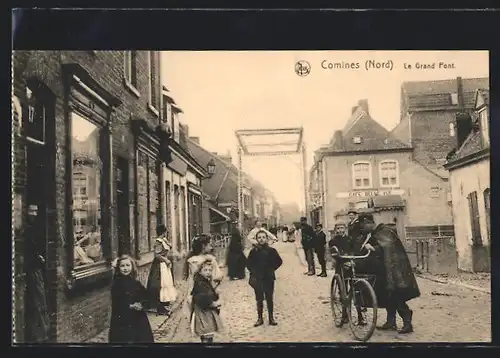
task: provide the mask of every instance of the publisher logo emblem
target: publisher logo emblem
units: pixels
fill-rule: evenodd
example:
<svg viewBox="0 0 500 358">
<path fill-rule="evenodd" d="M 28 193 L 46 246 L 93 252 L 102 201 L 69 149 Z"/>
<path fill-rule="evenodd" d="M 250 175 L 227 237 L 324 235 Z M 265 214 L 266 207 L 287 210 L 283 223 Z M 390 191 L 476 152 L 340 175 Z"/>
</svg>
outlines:
<svg viewBox="0 0 500 358">
<path fill-rule="evenodd" d="M 311 71 L 311 65 L 306 61 L 298 61 L 295 66 L 295 71 L 297 75 L 303 77 L 309 75 Z"/>
</svg>

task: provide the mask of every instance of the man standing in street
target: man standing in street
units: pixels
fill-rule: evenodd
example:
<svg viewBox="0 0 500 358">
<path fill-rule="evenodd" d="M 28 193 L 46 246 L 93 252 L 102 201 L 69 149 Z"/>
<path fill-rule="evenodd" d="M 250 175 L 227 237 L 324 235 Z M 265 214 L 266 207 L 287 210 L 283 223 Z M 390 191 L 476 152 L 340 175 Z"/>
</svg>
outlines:
<svg viewBox="0 0 500 358">
<path fill-rule="evenodd" d="M 364 247 L 374 253 L 371 254 L 379 258 L 380 269 L 377 269 L 377 281 L 375 288 L 379 308 L 386 308 L 387 312 L 387 322 L 377 329 L 397 331 L 396 320 L 396 312 L 400 315 L 403 320 L 403 327 L 397 333 L 404 334 L 413 332 L 412 319 L 413 312 L 408 306 L 406 302 L 412 299 L 420 296 L 420 291 L 405 249 L 396 232 L 392 227 L 384 224 L 375 225 L 373 215 L 369 214 L 359 214 L 359 220 L 361 230 L 367 242 Z"/>
<path fill-rule="evenodd" d="M 348 210 L 349 221 L 347 225 L 347 234 L 351 239 L 352 240 L 357 240 L 358 238 L 361 234 L 360 228 L 360 224 L 358 219 L 358 215 L 357 211 L 353 210 Z"/>
<path fill-rule="evenodd" d="M 315 271 L 314 256 L 314 251 L 315 237 L 316 235 L 312 226 L 307 223 L 307 217 L 301 217 L 300 222 L 301 238 L 301 242 L 305 255 L 308 267 L 308 271 L 304 274 L 309 276 L 313 276 L 317 273 Z"/>
<path fill-rule="evenodd" d="M 325 256 L 326 250 L 325 251 L 326 241 L 326 235 L 323 231 L 322 223 L 318 223 L 316 226 L 316 233 L 315 237 L 314 250 L 316 254 L 321 267 L 321 273 L 317 275 L 320 277 L 327 277 L 326 266 L 326 260 Z"/>
</svg>

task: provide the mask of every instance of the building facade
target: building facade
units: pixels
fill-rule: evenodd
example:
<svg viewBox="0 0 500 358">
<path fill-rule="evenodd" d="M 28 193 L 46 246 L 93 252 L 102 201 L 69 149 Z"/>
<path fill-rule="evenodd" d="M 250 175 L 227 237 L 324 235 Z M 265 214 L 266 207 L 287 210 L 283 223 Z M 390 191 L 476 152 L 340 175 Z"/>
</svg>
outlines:
<svg viewBox="0 0 500 358">
<path fill-rule="evenodd" d="M 450 176 L 456 243 L 458 258 L 458 268 L 463 271 L 482 272 L 487 272 L 491 271 L 490 228 L 490 150 L 489 121 L 489 90 L 477 90 L 475 98 L 475 111 L 471 114 L 467 112 L 459 113 L 456 117 L 457 140 L 455 149 L 450 154 L 445 166 L 450 172 Z"/>
<path fill-rule="evenodd" d="M 118 254 L 129 253 L 138 259 L 141 270 L 146 271 L 151 260 L 156 225 L 162 222 L 161 195 L 158 185 L 162 180 L 161 166 L 171 161 L 169 148 L 171 132 L 163 125 L 160 70 L 161 62 L 160 53 L 153 51 L 19 51 L 13 55 L 14 94 L 13 148 L 14 152 L 13 201 L 15 257 L 16 342 L 24 342 L 24 329 L 30 325 L 30 317 L 24 317 L 24 301 L 36 288 L 26 286 L 26 272 L 31 269 L 22 261 L 26 254 L 24 246 L 28 232 L 46 233 L 35 238 L 45 260 L 44 281 L 50 317 L 50 342 L 81 342 L 106 328 L 109 322 L 110 288 L 112 273 L 111 262 Z M 28 208 L 35 208 L 38 214 L 31 227 L 27 227 Z"/>
</svg>

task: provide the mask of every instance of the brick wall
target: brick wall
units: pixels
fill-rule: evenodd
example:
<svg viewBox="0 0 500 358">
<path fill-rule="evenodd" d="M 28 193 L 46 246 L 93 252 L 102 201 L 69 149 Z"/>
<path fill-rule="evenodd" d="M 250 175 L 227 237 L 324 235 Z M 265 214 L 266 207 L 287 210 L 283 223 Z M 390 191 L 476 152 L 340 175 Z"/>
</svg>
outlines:
<svg viewBox="0 0 500 358">
<path fill-rule="evenodd" d="M 326 229 L 331 229 L 335 223 L 334 218 L 335 212 L 348 207 L 349 203 L 365 199 L 345 198 L 337 198 L 336 194 L 340 192 L 349 192 L 353 190 L 352 181 L 352 164 L 356 161 L 370 161 L 372 165 L 372 181 L 375 189 L 379 188 L 379 164 L 381 160 L 393 159 L 398 161 L 399 171 L 399 188 L 405 191 L 403 197 L 406 201 L 405 216 L 405 225 L 444 225 L 452 223 L 451 208 L 447 201 L 447 182 L 441 179 L 420 165 L 415 163 L 411 159 L 411 153 L 399 152 L 401 153 L 367 154 L 344 156 L 325 156 L 327 177 L 326 190 L 326 207 L 324 220 Z M 431 197 L 430 193 L 433 186 L 439 188 L 437 198 Z"/>
<path fill-rule="evenodd" d="M 147 52 L 138 52 L 138 87 L 140 98 L 124 87 L 124 55 L 122 51 L 105 51 L 101 52 L 85 51 L 15 51 L 13 65 L 15 88 L 22 92 L 28 79 L 34 77 L 43 82 L 56 95 L 55 112 L 55 166 L 55 188 L 56 204 L 52 226 L 49 230 L 54 234 L 49 240 L 49 256 L 53 258 L 48 263 L 49 277 L 52 277 L 51 292 L 55 292 L 50 304 L 54 305 L 57 316 L 53 318 L 54 337 L 60 342 L 77 342 L 89 338 L 108 324 L 110 299 L 109 286 L 100 288 L 71 299 L 64 294 L 66 256 L 64 248 L 66 223 L 64 215 L 66 205 L 65 196 L 65 160 L 66 144 L 65 137 L 66 127 L 64 93 L 61 72 L 61 64 L 78 62 L 89 72 L 91 76 L 112 94 L 120 98 L 123 103 L 113 114 L 113 153 L 133 161 L 133 140 L 129 122 L 132 116 L 144 118 L 154 124 L 158 123 L 158 119 L 150 111 L 147 106 L 148 96 Z M 23 145 L 20 138 L 14 146 L 15 162 L 14 189 L 21 193 L 23 186 Z M 113 255 L 117 250 L 117 230 L 113 228 L 111 237 Z M 16 252 L 16 257 L 22 259 L 22 252 Z M 133 205 L 134 195 L 129 196 Z M 15 236 L 15 240 L 19 242 L 19 236 Z M 131 185 L 131 194 L 135 188 Z M 20 300 L 23 296 L 19 291 Z M 19 290 L 22 286 L 19 280 Z M 15 274 L 22 274 L 18 270 Z M 134 225 L 133 221 L 129 224 Z"/>
</svg>

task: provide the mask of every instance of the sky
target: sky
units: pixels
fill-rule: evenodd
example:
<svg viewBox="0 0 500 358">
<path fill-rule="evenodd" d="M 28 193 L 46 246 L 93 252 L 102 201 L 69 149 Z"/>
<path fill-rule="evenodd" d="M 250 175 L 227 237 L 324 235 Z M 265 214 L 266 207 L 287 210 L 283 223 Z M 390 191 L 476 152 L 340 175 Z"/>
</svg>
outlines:
<svg viewBox="0 0 500 358">
<path fill-rule="evenodd" d="M 200 137 L 200 143 L 205 149 L 223 154 L 230 152 L 233 158 L 233 163 L 237 165 L 237 142 L 234 131 L 246 129 L 293 127 L 303 127 L 307 156 L 306 164 L 308 171 L 312 164 L 314 150 L 329 142 L 335 130 L 341 129 L 349 118 L 352 109 L 359 99 L 368 99 L 370 116 L 390 131 L 399 121 L 401 83 L 407 81 L 422 81 L 489 76 L 489 55 L 486 51 L 169 51 L 162 53 L 162 80 L 184 112 L 180 121 L 189 126 L 189 135 Z M 279 202 L 297 202 L 302 208 L 304 203 L 303 182 L 299 154 L 283 157 L 243 157 L 243 170 L 261 182 L 274 193 Z M 295 71 L 295 64 L 299 61 L 307 61 L 312 68 L 308 76 L 298 76 Z M 328 63 L 359 63 L 359 69 L 347 68 L 324 69 Z M 370 60 L 388 64 L 388 68 L 366 68 L 365 63 Z M 419 68 L 419 64 L 435 64 L 433 68 Z"/>
</svg>

